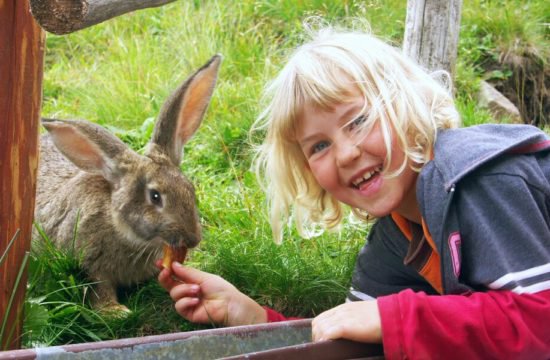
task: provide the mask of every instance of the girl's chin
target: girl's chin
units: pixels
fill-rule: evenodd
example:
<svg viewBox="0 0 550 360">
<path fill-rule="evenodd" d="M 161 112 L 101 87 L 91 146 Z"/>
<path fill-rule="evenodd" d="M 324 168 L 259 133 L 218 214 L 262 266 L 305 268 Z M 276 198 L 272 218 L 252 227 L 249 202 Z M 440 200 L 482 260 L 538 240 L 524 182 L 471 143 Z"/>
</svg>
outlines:
<svg viewBox="0 0 550 360">
<path fill-rule="evenodd" d="M 373 211 L 365 210 L 363 211 L 367 212 L 371 217 L 377 218 L 380 218 L 391 214 L 391 211 L 380 211 L 380 209 L 378 209 Z"/>
<path fill-rule="evenodd" d="M 355 203 L 355 205 L 351 205 L 367 213 L 371 216 L 377 218 L 383 217 L 388 215 L 392 212 L 396 210 L 396 208 L 390 199 L 381 199 L 381 200 L 368 203 L 364 202 L 362 204 Z"/>
</svg>

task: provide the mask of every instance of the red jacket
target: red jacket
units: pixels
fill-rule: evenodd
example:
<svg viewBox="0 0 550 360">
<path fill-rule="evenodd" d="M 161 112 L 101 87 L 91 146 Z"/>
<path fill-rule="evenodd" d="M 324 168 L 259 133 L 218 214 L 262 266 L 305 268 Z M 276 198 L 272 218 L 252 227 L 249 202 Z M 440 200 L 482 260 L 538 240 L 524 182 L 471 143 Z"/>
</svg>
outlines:
<svg viewBox="0 0 550 360">
<path fill-rule="evenodd" d="M 428 295 L 422 292 L 416 293 L 411 290 L 405 290 L 397 294 L 377 298 L 382 321 L 384 354 L 386 359 L 436 359 L 455 360 L 490 359 L 501 360 L 510 359 L 519 360 L 550 359 L 550 339 L 542 337 L 538 334 L 547 334 L 550 321 L 550 289 L 533 295 L 517 295 L 509 291 L 491 291 L 484 293 L 472 293 L 468 295 L 450 295 L 446 296 Z M 269 322 L 292 320 L 271 309 L 266 308 Z"/>
</svg>

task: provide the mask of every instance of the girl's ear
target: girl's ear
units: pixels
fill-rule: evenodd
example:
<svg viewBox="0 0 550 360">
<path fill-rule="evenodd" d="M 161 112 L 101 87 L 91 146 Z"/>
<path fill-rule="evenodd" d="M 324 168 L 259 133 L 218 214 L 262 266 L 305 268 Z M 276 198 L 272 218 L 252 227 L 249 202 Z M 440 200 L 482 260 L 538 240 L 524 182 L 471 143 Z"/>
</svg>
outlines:
<svg viewBox="0 0 550 360">
<path fill-rule="evenodd" d="M 61 153 L 75 165 L 82 170 L 90 173 L 99 174 L 110 181 L 114 180 L 116 165 L 115 157 L 128 149 L 128 148 L 123 142 L 103 128 L 93 123 L 85 121 L 72 121 L 64 120 L 42 119 L 42 124 L 48 131 L 54 143 Z"/>
<path fill-rule="evenodd" d="M 164 152 L 170 158 L 174 165 L 179 166 L 182 160 L 182 153 L 184 144 L 193 136 L 201 123 L 211 98 L 217 78 L 221 59 L 221 55 L 215 55 L 202 67 L 192 75 L 180 86 L 175 91 L 165 102 L 162 108 L 154 129 L 149 148 L 147 153 L 157 150 Z"/>
</svg>

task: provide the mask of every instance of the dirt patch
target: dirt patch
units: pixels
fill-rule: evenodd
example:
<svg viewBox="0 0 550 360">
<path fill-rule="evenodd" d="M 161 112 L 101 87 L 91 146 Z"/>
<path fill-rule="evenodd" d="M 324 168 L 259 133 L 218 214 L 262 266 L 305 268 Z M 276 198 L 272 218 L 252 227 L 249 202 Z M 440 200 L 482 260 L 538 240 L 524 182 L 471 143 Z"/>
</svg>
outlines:
<svg viewBox="0 0 550 360">
<path fill-rule="evenodd" d="M 535 125 L 539 127 L 550 125 L 550 59 L 544 59 L 538 54 L 527 50 L 521 55 L 509 53 L 501 55 L 499 61 L 491 66 L 493 69 L 497 67 L 503 69 L 511 71 L 511 75 L 503 79 L 495 80 L 489 80 L 495 87 L 498 90 L 516 105 L 519 110 L 524 123 Z"/>
</svg>

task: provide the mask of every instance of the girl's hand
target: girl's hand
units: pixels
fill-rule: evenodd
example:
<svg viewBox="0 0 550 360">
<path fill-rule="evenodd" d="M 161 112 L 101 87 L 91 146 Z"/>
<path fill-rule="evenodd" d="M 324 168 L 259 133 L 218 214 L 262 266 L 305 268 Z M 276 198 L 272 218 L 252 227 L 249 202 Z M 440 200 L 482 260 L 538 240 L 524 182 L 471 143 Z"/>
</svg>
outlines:
<svg viewBox="0 0 550 360">
<path fill-rule="evenodd" d="M 324 312 L 317 316 L 312 322 L 312 333 L 313 341 L 321 341 L 342 338 L 360 342 L 381 343 L 382 339 L 381 322 L 377 302 L 373 300 L 371 301 L 361 301 L 345 303 Z"/>
<path fill-rule="evenodd" d="M 160 284 L 169 292 L 171 297 L 175 302 L 175 309 L 184 318 L 195 323 L 212 323 L 227 326 L 233 326 L 263 323 L 267 322 L 267 316 L 265 310 L 253 300 L 242 293 L 231 284 L 219 276 L 181 265 L 175 261 L 170 269 L 162 269 L 158 277 Z"/>
</svg>

